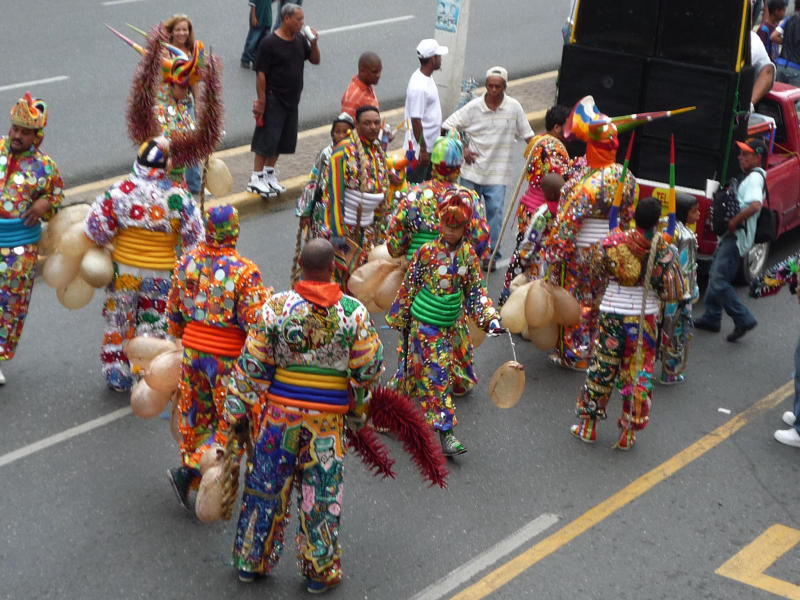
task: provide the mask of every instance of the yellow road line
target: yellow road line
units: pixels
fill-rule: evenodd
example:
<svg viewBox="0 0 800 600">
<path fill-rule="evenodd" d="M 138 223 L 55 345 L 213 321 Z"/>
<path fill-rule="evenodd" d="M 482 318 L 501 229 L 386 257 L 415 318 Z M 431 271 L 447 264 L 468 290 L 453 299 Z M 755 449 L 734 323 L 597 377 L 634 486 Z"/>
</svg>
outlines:
<svg viewBox="0 0 800 600">
<path fill-rule="evenodd" d="M 554 533 L 488 574 L 471 586 L 454 596 L 450 600 L 476 600 L 487 596 L 515 578 L 543 559 L 564 546 L 629 503 L 638 498 L 658 484 L 726 440 L 763 411 L 773 408 L 792 394 L 794 383 L 790 381 L 757 402 L 733 418 L 647 473 L 641 476 Z"/>
<path fill-rule="evenodd" d="M 800 600 L 800 586 L 775 578 L 764 573 L 771 565 L 800 542 L 800 530 L 777 524 L 772 526 L 752 542 L 717 569 L 715 573 L 746 584 L 792 600 Z"/>
</svg>

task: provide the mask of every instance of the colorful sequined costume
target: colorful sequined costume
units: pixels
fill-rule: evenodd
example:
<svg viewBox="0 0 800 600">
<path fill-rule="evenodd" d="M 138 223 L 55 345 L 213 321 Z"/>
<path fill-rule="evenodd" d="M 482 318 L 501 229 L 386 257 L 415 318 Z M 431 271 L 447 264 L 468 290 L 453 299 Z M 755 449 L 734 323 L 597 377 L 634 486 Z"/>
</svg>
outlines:
<svg viewBox="0 0 800 600">
<path fill-rule="evenodd" d="M 532 216 L 540 206 L 546 202 L 541 187 L 542 178 L 549 173 L 555 173 L 566 177 L 571 162 L 566 148 L 561 140 L 550 134 L 544 133 L 533 138 L 527 166 L 527 179 L 529 187 L 521 197 L 517 212 L 518 234 L 523 236 L 528 229 Z"/>
<path fill-rule="evenodd" d="M 451 253 L 446 242 L 440 237 L 422 245 L 413 257 L 396 298 L 386 317 L 387 324 L 400 331 L 402 348 L 399 354 L 399 365 L 390 385 L 418 401 L 429 423 L 440 432 L 450 431 L 457 425 L 452 390 L 459 366 L 464 365 L 469 346 L 464 344 L 465 337 L 458 335 L 463 314 L 473 319 L 480 328 L 487 329 L 499 316 L 487 294 L 478 257 L 468 239 L 462 237 L 455 251 Z M 443 204 L 450 202 L 450 197 L 464 192 L 450 191 Z M 467 207 L 472 198 L 465 195 L 464 200 Z"/>
<path fill-rule="evenodd" d="M 162 129 L 162 135 L 170 139 L 174 132 L 190 132 L 196 128 L 194 116 L 194 103 L 192 97 L 188 96 L 182 100 L 176 100 L 171 93 L 168 86 L 164 85 L 159 88 L 154 107 L 156 119 Z M 187 166 L 169 170 L 170 177 L 177 183 L 185 185 L 185 173 Z"/>
<path fill-rule="evenodd" d="M 435 144 L 432 155 L 433 179 L 413 187 L 405 193 L 400 193 L 397 208 L 389 223 L 386 234 L 388 253 L 394 257 L 404 256 L 409 262 L 423 243 L 439 238 L 438 207 L 446 193 L 452 190 L 461 190 L 472 198 L 472 216 L 465 235 L 480 260 L 489 259 L 489 228 L 484 208 L 477 193 L 455 183 L 461 170 L 452 167 L 448 170 L 439 169 L 441 163 L 437 159 L 437 146 L 448 138 L 440 137 Z M 465 314 L 461 314 L 455 332 L 456 339 L 455 346 L 464 350 L 453 364 L 453 388 L 457 394 L 465 394 L 478 382 L 472 362 L 473 351 Z M 398 343 L 398 357 L 403 349 L 403 343 L 401 339 Z M 458 162 L 459 168 L 463 156 L 463 151 Z"/>
<path fill-rule="evenodd" d="M 19 153 L 12 152 L 7 137 L 0 138 L 0 362 L 12 359 L 24 325 L 33 288 L 38 254 L 38 242 L 41 236 L 41 224 L 26 227 L 21 216 L 38 198 L 48 198 L 49 206 L 40 219 L 46 222 L 55 214 L 63 199 L 63 184 L 58 168 L 53 160 L 39 149 L 46 121 L 47 109 L 44 102 L 32 99 L 28 92 L 11 111 L 11 120 L 16 126 L 39 130 L 32 146 Z"/>
<path fill-rule="evenodd" d="M 341 582 L 339 523 L 342 502 L 344 438 L 342 432 L 347 411 L 363 415 L 368 408 L 368 387 L 382 372 L 382 345 L 365 307 L 354 298 L 342 294 L 337 284 L 301 280 L 292 291 L 278 293 L 265 302 L 260 322 L 250 330 L 242 354 L 233 369 L 226 404 L 226 417 L 230 421 L 246 413 L 257 432 L 247 472 L 233 552 L 234 568 L 250 573 L 268 573 L 278 561 L 284 542 L 284 530 L 289 514 L 292 488 L 299 488 L 298 504 L 297 554 L 301 575 L 312 581 L 328 586 Z"/>
<path fill-rule="evenodd" d="M 662 365 L 661 382 L 666 383 L 677 383 L 683 380 L 683 372 L 687 364 L 689 344 L 693 334 L 692 305 L 699 299 L 699 288 L 697 282 L 697 265 L 696 261 L 698 244 L 695 233 L 678 220 L 673 243 L 677 247 L 681 270 L 687 283 L 686 295 L 678 301 L 665 304 L 662 319 L 662 335 L 660 347 Z"/>
<path fill-rule="evenodd" d="M 120 391 L 129 390 L 133 382 L 130 365 L 122 347 L 123 341 L 142 335 L 163 338 L 167 336 L 167 298 L 170 288 L 170 277 L 178 255 L 191 250 L 203 236 L 203 225 L 195 203 L 186 189 L 172 181 L 165 170 L 167 142 L 163 137 L 144 143 L 130 177 L 116 183 L 93 203 L 84 225 L 85 234 L 99 246 L 113 245 L 112 257 L 115 263 L 115 276 L 107 288 L 103 313 L 106 323 L 101 353 L 102 372 L 110 387 Z M 155 156 L 161 167 L 143 164 Z"/>
<path fill-rule="evenodd" d="M 336 279 L 346 292 L 349 275 L 366 261 L 366 253 L 381 241 L 386 214 L 386 191 L 389 184 L 389 176 L 385 155 L 378 140 L 371 143 L 364 141 L 355 130 L 333 150 L 328 168 L 327 185 L 323 193 L 325 233 L 337 249 Z M 348 250 L 343 250 L 343 243 L 350 239 L 351 245 Z"/>
<path fill-rule="evenodd" d="M 331 143 L 320 151 L 308 176 L 308 180 L 301 195 L 297 200 L 296 217 L 308 217 L 310 221 L 310 237 L 321 237 L 324 233 L 324 220 L 325 206 L 323 202 L 323 191 L 327 186 L 328 167 L 333 149 L 333 144 Z"/>
<path fill-rule="evenodd" d="M 685 296 L 686 287 L 674 246 L 667 244 L 659 233 L 655 241 L 655 252 L 646 293 L 645 286 L 651 243 L 647 233 L 638 228 L 626 231 L 615 231 L 593 248 L 591 259 L 592 276 L 605 287 L 600 306 L 599 326 L 583 388 L 578 398 L 576 412 L 582 422 L 572 427 L 572 433 L 584 441 L 591 442 L 595 440 L 596 419 L 606 419 L 606 407 L 615 385 L 622 395 L 622 415 L 618 421 L 621 432 L 618 448 L 629 449 L 635 442 L 635 431 L 646 428 L 651 404 L 653 367 L 656 353 L 657 323 L 661 301 L 672 302 Z M 636 352 L 640 346 L 642 355 L 637 361 Z M 643 330 L 639 336 L 640 322 Z"/>
<path fill-rule="evenodd" d="M 618 185 L 622 185 L 622 196 L 618 216 L 620 227 L 624 229 L 631 220 L 638 195 L 638 184 L 629 170 L 622 182 L 623 165 L 615 162 L 618 145 L 617 129 L 610 119 L 598 111 L 592 98 L 588 96 L 577 103 L 567 120 L 564 129 L 567 139 L 577 138 L 587 143 L 585 167 L 572 170 L 561 192 L 556 220 L 545 242 L 544 256 L 551 269 L 551 278 L 554 284 L 562 286 L 574 296 L 581 306 L 581 321 L 577 326 L 563 327 L 555 354 L 551 357 L 554 362 L 569 368 L 584 369 L 590 353 L 599 315 L 598 283 L 590 275 L 588 262 L 591 246 L 604 238 L 609 233 L 608 218 Z"/>
<path fill-rule="evenodd" d="M 257 322 L 262 306 L 272 289 L 264 289 L 259 268 L 250 260 L 241 256 L 235 249 L 239 233 L 239 222 L 237 210 L 229 205 L 222 205 L 206 211 L 206 240 L 177 260 L 173 274 L 167 306 L 170 335 L 182 341 L 184 353 L 180 386 L 180 429 L 182 437 L 180 452 L 183 466 L 193 469 L 193 485 L 199 484 L 198 462 L 206 449 L 215 444 L 225 447 L 227 436 L 227 423 L 222 417 L 229 373 L 233 364 L 240 354 L 248 329 Z"/>
</svg>

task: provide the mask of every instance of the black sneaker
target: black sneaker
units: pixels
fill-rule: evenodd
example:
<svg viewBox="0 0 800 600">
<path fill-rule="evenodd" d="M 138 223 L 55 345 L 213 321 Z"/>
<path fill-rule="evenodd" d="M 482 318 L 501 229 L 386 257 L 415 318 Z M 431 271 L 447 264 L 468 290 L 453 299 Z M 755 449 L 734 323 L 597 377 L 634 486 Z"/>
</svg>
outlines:
<svg viewBox="0 0 800 600">
<path fill-rule="evenodd" d="M 746 326 L 741 327 L 737 326 L 734 328 L 733 332 L 728 335 L 726 339 L 730 342 L 736 342 L 742 337 L 749 331 L 753 329 L 757 324 L 757 322 L 753 322 L 753 323 Z"/>
<path fill-rule="evenodd" d="M 189 468 L 183 467 L 175 467 L 168 469 L 167 474 L 173 489 L 181 504 L 186 510 L 191 511 L 191 506 L 188 499 L 189 491 L 193 476 Z"/>
<path fill-rule="evenodd" d="M 491 265 L 489 259 L 484 259 L 482 262 L 482 270 L 485 272 L 495 272 L 496 270 L 496 261 L 491 261 Z"/>
<path fill-rule="evenodd" d="M 721 328 L 720 324 L 714 324 L 700 318 L 695 320 L 694 321 L 694 327 L 697 329 L 713 332 L 715 333 L 720 332 Z"/>
</svg>

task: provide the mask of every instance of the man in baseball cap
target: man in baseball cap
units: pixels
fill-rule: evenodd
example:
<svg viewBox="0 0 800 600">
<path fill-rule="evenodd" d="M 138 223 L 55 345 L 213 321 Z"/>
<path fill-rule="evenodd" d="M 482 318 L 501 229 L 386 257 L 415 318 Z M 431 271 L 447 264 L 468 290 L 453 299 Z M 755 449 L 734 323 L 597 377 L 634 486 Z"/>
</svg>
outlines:
<svg viewBox="0 0 800 600">
<path fill-rule="evenodd" d="M 448 48 L 445 46 L 440 46 L 436 40 L 431 38 L 421 40 L 416 49 L 419 60 L 428 59 L 435 56 L 443 56 L 448 54 Z"/>
<path fill-rule="evenodd" d="M 421 66 L 411 76 L 407 87 L 404 119 L 407 124 L 404 148 L 412 147 L 418 160 L 417 165 L 406 179 L 411 183 L 420 183 L 431 178 L 430 154 L 434 144 L 440 133 L 442 121 L 441 106 L 437 87 L 432 77 L 432 73 L 441 68 L 442 57 L 448 53 L 448 47 L 439 45 L 435 39 L 430 38 L 421 40 L 415 49 Z"/>
</svg>

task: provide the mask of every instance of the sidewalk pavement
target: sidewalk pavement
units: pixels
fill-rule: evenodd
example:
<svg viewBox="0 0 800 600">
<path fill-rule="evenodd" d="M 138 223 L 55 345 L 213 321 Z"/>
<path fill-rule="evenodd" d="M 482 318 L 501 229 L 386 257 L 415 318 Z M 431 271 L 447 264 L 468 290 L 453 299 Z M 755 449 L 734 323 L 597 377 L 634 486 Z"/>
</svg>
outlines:
<svg viewBox="0 0 800 600">
<path fill-rule="evenodd" d="M 277 164 L 281 182 L 287 190 L 276 199 L 264 200 L 258 195 L 244 191 L 252 171 L 253 156 L 248 145 L 223 150 L 214 154 L 227 164 L 233 178 L 233 192 L 223 197 L 206 198 L 206 205 L 229 204 L 236 206 L 242 216 L 266 212 L 272 212 L 293 208 L 305 185 L 308 174 L 319 151 L 330 142 L 330 125 L 326 125 L 299 132 L 296 154 L 281 156 Z M 556 70 L 508 82 L 507 93 L 521 103 L 535 132 L 544 132 L 544 114 L 555 101 Z M 91 202 L 115 181 L 122 179 L 125 175 L 114 177 L 66 189 L 64 205 Z M 382 115 L 390 125 L 396 126 L 403 119 L 403 107 L 383 111 Z M 401 150 L 403 135 L 399 132 L 388 150 Z M 483 93 L 482 88 L 475 93 Z"/>
</svg>

